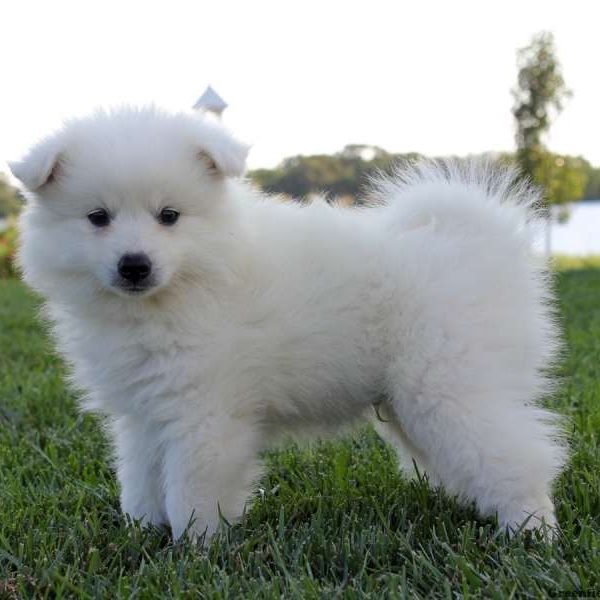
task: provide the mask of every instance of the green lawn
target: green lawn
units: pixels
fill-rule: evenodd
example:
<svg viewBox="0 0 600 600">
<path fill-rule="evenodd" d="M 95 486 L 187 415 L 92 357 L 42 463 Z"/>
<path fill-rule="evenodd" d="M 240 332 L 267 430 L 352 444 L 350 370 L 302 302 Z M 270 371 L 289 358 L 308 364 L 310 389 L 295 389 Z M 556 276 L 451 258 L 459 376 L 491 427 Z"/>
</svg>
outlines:
<svg viewBox="0 0 600 600">
<path fill-rule="evenodd" d="M 561 272 L 558 282 L 568 350 L 559 374 L 563 379 L 561 390 L 547 402 L 571 418 L 572 463 L 557 485 L 557 504 L 562 533 L 558 541 L 550 546 L 535 538 L 518 536 L 511 540 L 440 492 L 429 490 L 425 482 L 411 482 L 398 474 L 392 454 L 370 430 L 340 442 L 318 444 L 309 449 L 288 448 L 268 456 L 269 469 L 256 501 L 242 524 L 227 530 L 206 550 L 198 550 L 185 543 L 174 544 L 164 531 L 127 528 L 118 508 L 118 495 L 107 448 L 97 421 L 77 414 L 74 396 L 65 388 L 63 363 L 53 354 L 45 332 L 35 317 L 37 302 L 17 281 L 0 281 L 0 597 L 141 597 L 273 598 L 456 597 L 544 597 L 553 592 L 600 591 L 600 270 L 584 269 Z"/>
</svg>

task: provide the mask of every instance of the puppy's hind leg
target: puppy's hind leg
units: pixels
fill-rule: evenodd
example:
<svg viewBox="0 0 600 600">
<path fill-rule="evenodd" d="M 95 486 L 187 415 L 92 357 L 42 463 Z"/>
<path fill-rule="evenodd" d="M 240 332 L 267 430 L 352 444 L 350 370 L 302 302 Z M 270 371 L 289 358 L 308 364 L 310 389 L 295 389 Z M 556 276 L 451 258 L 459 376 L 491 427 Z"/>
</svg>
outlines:
<svg viewBox="0 0 600 600">
<path fill-rule="evenodd" d="M 556 430 L 552 423 L 552 416 L 542 410 L 522 403 L 508 384 L 500 389 L 492 384 L 489 388 L 459 383 L 455 374 L 445 372 L 443 367 L 432 367 L 423 381 L 421 389 L 411 395 L 398 384 L 393 406 L 406 437 L 424 458 L 446 490 L 464 501 L 474 501 L 482 515 L 497 515 L 501 526 L 505 526 L 514 531 L 521 527 L 528 529 L 538 527 L 544 522 L 551 527 L 555 525 L 554 507 L 550 497 L 552 481 L 564 460 L 563 448 L 555 441 Z"/>
</svg>

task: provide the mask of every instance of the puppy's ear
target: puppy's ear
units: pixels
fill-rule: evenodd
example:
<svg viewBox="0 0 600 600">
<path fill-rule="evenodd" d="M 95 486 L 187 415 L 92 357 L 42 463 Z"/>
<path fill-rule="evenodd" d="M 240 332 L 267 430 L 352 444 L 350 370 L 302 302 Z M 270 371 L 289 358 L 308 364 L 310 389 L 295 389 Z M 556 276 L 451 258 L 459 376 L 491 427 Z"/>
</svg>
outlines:
<svg viewBox="0 0 600 600">
<path fill-rule="evenodd" d="M 32 148 L 29 152 L 22 160 L 8 163 L 10 169 L 14 176 L 21 181 L 24 186 L 30 191 L 37 191 L 43 186 L 51 184 L 56 178 L 61 168 L 60 159 L 61 146 L 56 138 L 47 138 Z"/>
<path fill-rule="evenodd" d="M 203 161 L 208 170 L 216 174 L 231 177 L 239 177 L 244 174 L 246 167 L 246 160 L 250 147 L 235 139 L 225 130 L 219 126 L 211 124 L 201 133 L 199 143 L 198 158 Z"/>
</svg>

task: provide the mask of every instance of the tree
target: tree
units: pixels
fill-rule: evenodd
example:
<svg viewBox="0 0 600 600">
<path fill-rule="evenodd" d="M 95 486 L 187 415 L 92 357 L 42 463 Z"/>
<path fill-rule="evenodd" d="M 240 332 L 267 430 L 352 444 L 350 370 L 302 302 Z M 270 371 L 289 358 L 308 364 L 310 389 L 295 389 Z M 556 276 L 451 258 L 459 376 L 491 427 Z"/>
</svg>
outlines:
<svg viewBox="0 0 600 600">
<path fill-rule="evenodd" d="M 545 204 L 547 219 L 547 236 L 546 243 L 548 255 L 550 251 L 551 205 L 562 205 L 582 197 L 585 191 L 587 179 L 586 172 L 582 161 L 553 155 L 545 148 L 544 139 L 554 119 L 562 110 L 565 102 L 572 94 L 565 84 L 560 64 L 556 55 L 553 35 L 547 31 L 534 36 L 529 46 L 519 50 L 517 54 L 518 74 L 517 85 L 512 91 L 514 100 L 513 113 L 516 123 L 517 160 L 523 172 L 535 183 L 541 186 L 545 192 Z M 561 214 L 566 215 L 566 209 Z"/>
<path fill-rule="evenodd" d="M 519 68 L 517 86 L 512 92 L 515 102 L 513 112 L 517 123 L 516 142 L 519 150 L 543 147 L 542 136 L 549 130 L 553 117 L 562 111 L 565 100 L 573 94 L 566 86 L 556 54 L 553 35 L 547 31 L 534 36 L 530 45 L 517 51 L 517 61 Z"/>
</svg>

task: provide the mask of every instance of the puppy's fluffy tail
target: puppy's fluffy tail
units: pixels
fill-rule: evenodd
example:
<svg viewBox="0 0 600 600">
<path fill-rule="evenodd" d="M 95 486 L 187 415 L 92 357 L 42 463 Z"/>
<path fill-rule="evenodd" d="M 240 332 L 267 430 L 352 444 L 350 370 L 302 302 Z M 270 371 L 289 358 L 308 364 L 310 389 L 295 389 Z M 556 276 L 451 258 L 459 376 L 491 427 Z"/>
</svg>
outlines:
<svg viewBox="0 0 600 600">
<path fill-rule="evenodd" d="M 494 165 L 490 160 L 470 160 L 422 161 L 403 167 L 398 167 L 392 177 L 381 177 L 375 180 L 373 198 L 376 203 L 388 206 L 395 214 L 392 223 L 400 230 L 410 230 L 422 227 L 433 228 L 440 236 L 451 235 L 456 238 L 484 241 L 487 246 L 501 240 L 505 252 L 518 251 L 531 255 L 532 242 L 541 224 L 540 214 L 541 198 L 539 190 L 531 185 L 513 168 Z"/>
</svg>

